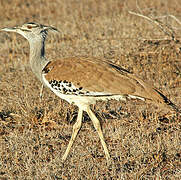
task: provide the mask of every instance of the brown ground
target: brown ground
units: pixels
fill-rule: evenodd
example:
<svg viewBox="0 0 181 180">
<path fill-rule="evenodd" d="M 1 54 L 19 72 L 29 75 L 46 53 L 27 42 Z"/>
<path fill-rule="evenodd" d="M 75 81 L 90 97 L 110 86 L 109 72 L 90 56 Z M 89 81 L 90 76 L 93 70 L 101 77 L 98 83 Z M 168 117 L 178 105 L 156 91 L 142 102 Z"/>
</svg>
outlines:
<svg viewBox="0 0 181 180">
<path fill-rule="evenodd" d="M 28 65 L 29 46 L 26 40 L 19 35 L 0 32 L 0 39 L 0 158 L 0 179 L 119 179 L 181 179 L 181 133 L 180 115 L 173 113 L 166 114 L 160 109 L 153 105 L 149 105 L 142 102 L 131 101 L 124 103 L 114 101 L 106 102 L 98 102 L 94 109 L 101 122 L 106 141 L 112 158 L 112 164 L 107 167 L 105 156 L 97 134 L 90 120 L 85 113 L 84 123 L 67 160 L 63 166 L 61 162 L 61 158 L 68 144 L 77 113 L 77 108 L 60 99 L 47 89 L 44 90 L 42 102 L 39 97 L 40 84 L 33 75 Z M 136 1 L 130 0 L 125 1 L 121 0 L 49 0 L 45 1 L 41 0 L 0 0 L 0 27 L 19 25 L 25 22 L 33 21 L 57 27 L 62 32 L 58 35 L 50 35 L 47 41 L 47 57 L 51 59 L 58 57 L 79 56 L 91 56 L 100 57 L 120 65 L 141 77 L 159 89 L 181 108 L 181 60 L 180 23 L 167 15 L 172 15 L 181 21 L 181 0 L 140 0 Z M 156 25 L 141 17 L 129 14 L 128 11 L 138 12 L 163 22 L 163 29 L 165 33 Z M 169 34 L 171 28 L 176 32 Z M 175 39 L 170 38 L 173 33 Z"/>
</svg>

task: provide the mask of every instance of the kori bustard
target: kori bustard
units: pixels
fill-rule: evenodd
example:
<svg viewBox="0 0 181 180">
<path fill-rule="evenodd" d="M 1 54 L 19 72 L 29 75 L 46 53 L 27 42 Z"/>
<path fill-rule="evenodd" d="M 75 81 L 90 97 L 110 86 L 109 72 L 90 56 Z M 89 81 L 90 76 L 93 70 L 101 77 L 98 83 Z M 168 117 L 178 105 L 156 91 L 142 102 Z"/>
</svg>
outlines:
<svg viewBox="0 0 181 180">
<path fill-rule="evenodd" d="M 140 99 L 144 101 L 148 101 L 153 103 L 172 107 L 176 112 L 181 112 L 176 106 L 159 91 L 148 84 L 144 82 L 135 75 L 116 65 L 106 61 L 91 57 L 74 57 L 58 59 L 51 61 L 45 57 L 45 41 L 48 31 L 58 31 L 56 28 L 36 23 L 30 22 L 31 23 L 26 23 L 21 26 L 17 26 L 12 28 L 3 28 L 2 31 L 13 32 L 20 34 L 28 40 L 30 47 L 30 65 L 33 72 L 41 82 L 58 96 L 63 99 L 78 106 L 79 110 L 77 119 L 73 127 L 72 135 L 66 150 L 62 158 L 64 162 L 68 155 L 72 145 L 81 127 L 82 121 L 83 111 L 86 111 L 92 121 L 94 126 L 97 131 L 105 153 L 106 159 L 110 160 L 110 155 L 105 142 L 99 121 L 90 108 L 90 104 L 95 104 L 97 100 L 105 100 L 114 99 L 118 100 L 135 99 Z"/>
</svg>

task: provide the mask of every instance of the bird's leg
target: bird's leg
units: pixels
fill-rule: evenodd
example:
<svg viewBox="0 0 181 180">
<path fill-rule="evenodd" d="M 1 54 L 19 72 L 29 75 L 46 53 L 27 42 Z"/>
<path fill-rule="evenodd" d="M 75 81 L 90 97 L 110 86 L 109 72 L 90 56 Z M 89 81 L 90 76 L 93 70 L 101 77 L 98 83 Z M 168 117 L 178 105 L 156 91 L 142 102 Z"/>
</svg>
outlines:
<svg viewBox="0 0 181 180">
<path fill-rule="evenodd" d="M 95 115 L 91 110 L 90 107 L 88 107 L 86 112 L 87 112 L 92 121 L 95 128 L 98 133 L 99 137 L 101 141 L 101 143 L 103 147 L 106 157 L 107 161 L 111 160 L 110 159 L 110 155 L 109 152 L 107 148 L 107 146 L 105 142 L 101 128 L 100 123 L 96 116 Z"/>
<path fill-rule="evenodd" d="M 42 84 L 40 91 L 40 102 L 42 99 L 43 93 L 43 89 L 44 85 Z"/>
<path fill-rule="evenodd" d="M 73 126 L 73 130 L 71 138 L 67 147 L 66 151 L 63 156 L 62 159 L 63 163 L 65 161 L 68 155 L 70 150 L 73 143 L 74 142 L 79 130 L 80 130 L 82 123 L 83 110 L 79 108 L 78 115 L 76 122 Z"/>
</svg>

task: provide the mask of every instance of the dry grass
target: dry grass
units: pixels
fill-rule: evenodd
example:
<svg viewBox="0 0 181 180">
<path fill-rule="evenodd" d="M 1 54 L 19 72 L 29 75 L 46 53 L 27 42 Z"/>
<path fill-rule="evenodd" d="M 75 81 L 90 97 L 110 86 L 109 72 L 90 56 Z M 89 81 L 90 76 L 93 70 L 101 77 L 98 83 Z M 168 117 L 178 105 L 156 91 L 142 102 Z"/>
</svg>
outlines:
<svg viewBox="0 0 181 180">
<path fill-rule="evenodd" d="M 0 153 L 0 179 L 122 179 L 181 179 L 181 133 L 180 115 L 166 115 L 154 105 L 146 105 L 141 102 L 129 102 L 125 103 L 113 101 L 107 102 L 98 102 L 94 109 L 100 119 L 107 144 L 112 157 L 112 165 L 108 168 L 100 142 L 91 122 L 85 114 L 84 123 L 68 158 L 64 165 L 61 164 L 61 157 L 64 153 L 72 132 L 72 125 L 75 121 L 77 108 L 61 100 L 48 90 L 44 90 L 42 102 L 39 98 L 40 84 L 32 73 L 28 65 L 28 57 L 29 51 L 28 43 L 19 35 L 4 33 L 0 33 Z M 105 1 L 91 0 L 84 1 L 66 0 L 29 1 L 15 0 L 0 0 L 0 17 L 1 27 L 17 25 L 29 21 L 33 21 L 55 26 L 62 32 L 58 35 L 49 36 L 46 47 L 48 58 L 75 56 L 84 55 L 100 57 L 116 63 L 135 73 L 161 90 L 174 102 L 181 108 L 181 50 L 181 41 L 159 40 L 154 39 L 170 39 L 158 27 L 142 18 L 128 14 L 129 10 L 137 12 L 140 8 L 144 15 L 155 17 L 160 17 L 166 14 L 171 14 L 180 19 L 181 4 L 179 0 L 147 0 L 133 1 L 109 0 Z M 163 22 L 172 27 L 180 28 L 177 22 L 170 18 L 161 18 Z M 179 40 L 180 34 L 179 29 L 176 32 L 176 38 Z"/>
</svg>

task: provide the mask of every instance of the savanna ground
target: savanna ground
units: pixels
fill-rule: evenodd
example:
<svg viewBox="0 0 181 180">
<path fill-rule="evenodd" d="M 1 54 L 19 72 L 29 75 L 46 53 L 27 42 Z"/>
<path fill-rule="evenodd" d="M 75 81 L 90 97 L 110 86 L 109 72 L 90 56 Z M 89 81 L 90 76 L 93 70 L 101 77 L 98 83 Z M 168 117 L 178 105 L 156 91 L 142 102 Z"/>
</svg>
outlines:
<svg viewBox="0 0 181 180">
<path fill-rule="evenodd" d="M 61 157 L 65 151 L 71 136 L 73 124 L 77 115 L 77 108 L 60 99 L 47 89 L 44 89 L 42 101 L 39 97 L 41 85 L 32 73 L 28 64 L 29 52 L 28 42 L 22 36 L 12 33 L 0 32 L 0 179 L 4 180 L 15 179 L 143 179 L 181 179 L 181 133 L 180 115 L 170 111 L 166 112 L 155 105 L 137 101 L 119 102 L 114 101 L 100 102 L 93 108 L 100 120 L 107 145 L 111 155 L 111 165 L 107 166 L 105 156 L 97 134 L 86 113 L 84 117 L 84 123 L 65 163 L 61 164 Z M 180 40 L 181 18 L 181 0 L 125 0 L 85 0 L 46 0 L 28 0 L 0 0 L 0 27 L 9 27 L 32 21 L 54 26 L 60 30 L 60 34 L 51 34 L 47 40 L 46 53 L 49 60 L 58 57 L 81 56 L 92 56 L 104 58 L 108 61 L 112 61 L 134 73 L 160 90 L 176 104 L 181 108 L 181 44 Z M 136 12 L 152 19 L 153 21 L 129 13 L 129 11 Z"/>
</svg>

